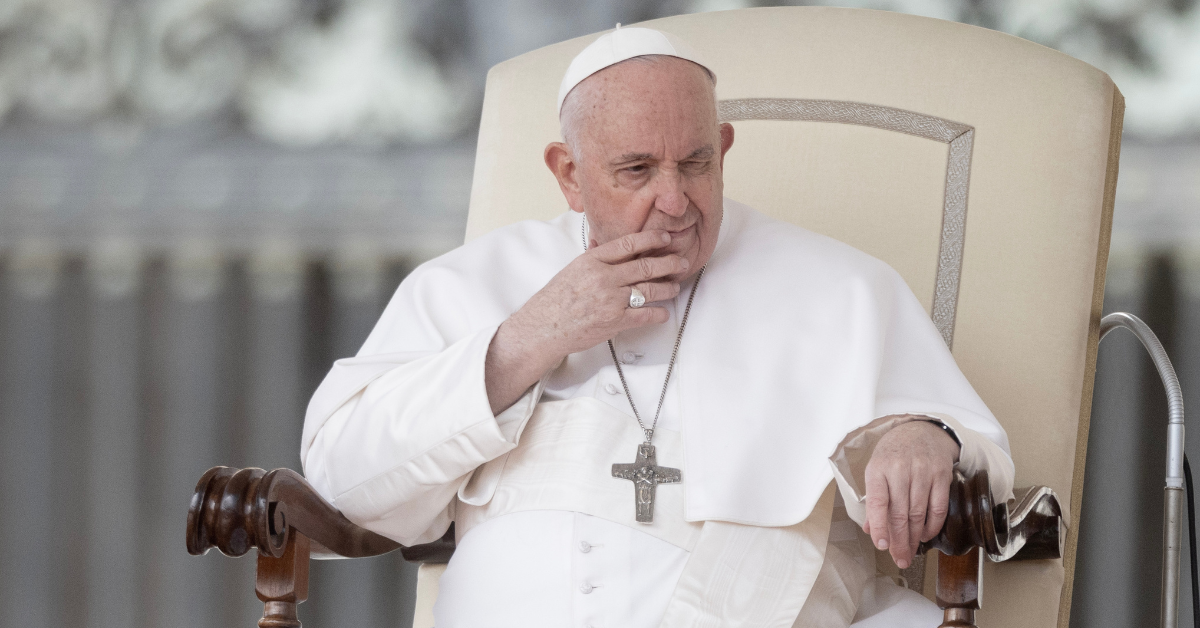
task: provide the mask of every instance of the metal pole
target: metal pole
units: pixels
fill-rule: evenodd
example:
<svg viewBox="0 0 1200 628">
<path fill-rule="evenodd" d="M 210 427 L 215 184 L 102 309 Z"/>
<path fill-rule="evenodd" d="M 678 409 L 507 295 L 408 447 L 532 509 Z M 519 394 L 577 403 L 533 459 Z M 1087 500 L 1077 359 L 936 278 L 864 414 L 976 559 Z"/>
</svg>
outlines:
<svg viewBox="0 0 1200 628">
<path fill-rule="evenodd" d="M 1179 567 L 1180 559 L 1183 516 L 1183 465 L 1185 434 L 1183 400 L 1178 378 L 1162 345 L 1156 336 L 1142 320 L 1130 313 L 1114 313 L 1102 318 L 1100 326 L 1100 339 L 1104 338 L 1109 332 L 1118 327 L 1129 329 L 1141 342 L 1148 351 L 1163 383 L 1167 394 L 1169 416 L 1164 495 L 1164 544 L 1163 555 L 1162 596 L 1160 605 L 1161 627 L 1166 628 L 1177 628 L 1178 614 Z"/>
</svg>

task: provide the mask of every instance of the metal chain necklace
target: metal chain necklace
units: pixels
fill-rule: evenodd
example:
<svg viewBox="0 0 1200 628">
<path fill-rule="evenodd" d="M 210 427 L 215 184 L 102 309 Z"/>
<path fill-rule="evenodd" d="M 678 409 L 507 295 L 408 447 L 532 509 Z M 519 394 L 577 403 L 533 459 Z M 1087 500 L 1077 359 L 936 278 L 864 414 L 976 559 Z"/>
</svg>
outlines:
<svg viewBox="0 0 1200 628">
<path fill-rule="evenodd" d="M 633 401 L 619 361 L 616 354 L 614 344 L 611 339 L 607 341 L 611 356 L 628 401 L 639 425 L 645 434 L 646 444 L 649 444 L 653 436 L 665 399 L 668 384 L 671 376 L 683 333 L 685 328 L 696 291 L 704 272 L 703 267 L 697 275 L 688 299 L 668 365 L 663 387 L 654 417 L 650 427 L 646 427 L 639 414 Z"/>
<path fill-rule="evenodd" d="M 695 295 L 706 266 L 697 273 L 680 323 L 655 414 L 650 427 L 646 427 L 636 408 L 611 339 L 607 341 L 612 359 L 626 396 L 635 417 L 645 436 L 645 442 L 639 445 L 634 464 L 615 463 L 612 467 L 612 477 L 633 481 L 635 489 L 635 520 L 640 523 L 652 523 L 656 485 L 681 482 L 681 473 L 679 469 L 657 466 L 655 448 L 651 443 L 664 403 L 670 379 Z M 585 216 L 582 221 L 581 232 L 584 251 L 588 250 L 587 229 L 587 220 Z"/>
</svg>

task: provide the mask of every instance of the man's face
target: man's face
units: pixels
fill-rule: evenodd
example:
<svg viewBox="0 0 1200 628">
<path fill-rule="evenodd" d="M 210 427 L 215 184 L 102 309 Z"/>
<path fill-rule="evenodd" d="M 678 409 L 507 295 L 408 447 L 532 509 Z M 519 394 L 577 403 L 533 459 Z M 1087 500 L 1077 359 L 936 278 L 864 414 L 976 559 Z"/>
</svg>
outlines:
<svg viewBox="0 0 1200 628">
<path fill-rule="evenodd" d="M 591 227 L 590 240 L 599 245 L 630 233 L 655 229 L 671 232 L 672 243 L 650 255 L 678 254 L 689 260 L 689 276 L 705 265 L 714 250 L 722 218 L 722 160 L 733 139 L 732 126 L 718 125 L 712 83 L 702 68 L 685 60 L 667 57 L 652 63 L 626 62 L 602 70 L 580 84 L 570 98 L 583 98 L 572 148 L 555 143 L 546 149 L 546 160 L 556 175 L 573 210 L 586 212 Z"/>
</svg>

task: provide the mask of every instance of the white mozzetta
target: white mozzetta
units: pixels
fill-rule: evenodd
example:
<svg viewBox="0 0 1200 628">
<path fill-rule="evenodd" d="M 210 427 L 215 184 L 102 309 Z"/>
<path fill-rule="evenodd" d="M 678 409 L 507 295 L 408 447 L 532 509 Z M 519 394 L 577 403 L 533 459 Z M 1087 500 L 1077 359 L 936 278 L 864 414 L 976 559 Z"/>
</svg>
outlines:
<svg viewBox="0 0 1200 628">
<path fill-rule="evenodd" d="M 690 521 L 717 520 L 764 526 L 787 526 L 803 521 L 834 475 L 827 459 L 847 434 L 881 416 L 904 412 L 953 416 L 963 428 L 981 433 L 1007 468 L 993 470 L 997 499 L 1009 498 L 1012 474 L 1005 434 L 960 371 L 922 307 L 890 267 L 841 243 L 763 216 L 727 199 L 721 234 L 695 303 L 674 376 L 685 455 L 685 518 Z M 581 251 L 579 214 L 565 214 L 549 222 L 526 221 L 499 230 L 420 267 L 401 286 L 357 358 L 339 360 L 313 397 L 306 419 L 301 456 L 315 485 L 353 520 L 407 544 L 435 539 L 451 521 L 454 493 L 476 467 L 516 447 L 522 416 L 508 439 L 488 407 L 482 364 L 494 329 Z M 605 380 L 607 346 L 571 355 L 544 380 L 555 381 L 556 399 L 599 389 Z M 541 391 L 536 389 L 509 412 L 530 413 Z M 636 349 L 618 336 L 619 352 Z"/>
</svg>

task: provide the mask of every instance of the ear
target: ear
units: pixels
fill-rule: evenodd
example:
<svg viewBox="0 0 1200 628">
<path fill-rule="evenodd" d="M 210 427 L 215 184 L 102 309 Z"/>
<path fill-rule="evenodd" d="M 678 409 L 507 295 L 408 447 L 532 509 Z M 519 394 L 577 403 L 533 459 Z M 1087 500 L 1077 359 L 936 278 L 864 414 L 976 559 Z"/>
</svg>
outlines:
<svg viewBox="0 0 1200 628">
<path fill-rule="evenodd" d="M 569 147 L 563 142 L 551 142 L 544 150 L 544 161 L 557 180 L 561 190 L 569 206 L 573 211 L 582 212 L 581 195 L 578 177 L 578 166 Z"/>
<path fill-rule="evenodd" d="M 721 123 L 719 126 L 719 130 L 721 141 L 721 154 L 720 163 L 723 171 L 723 163 L 725 155 L 732 146 L 734 142 L 734 129 L 730 123 Z"/>
</svg>

